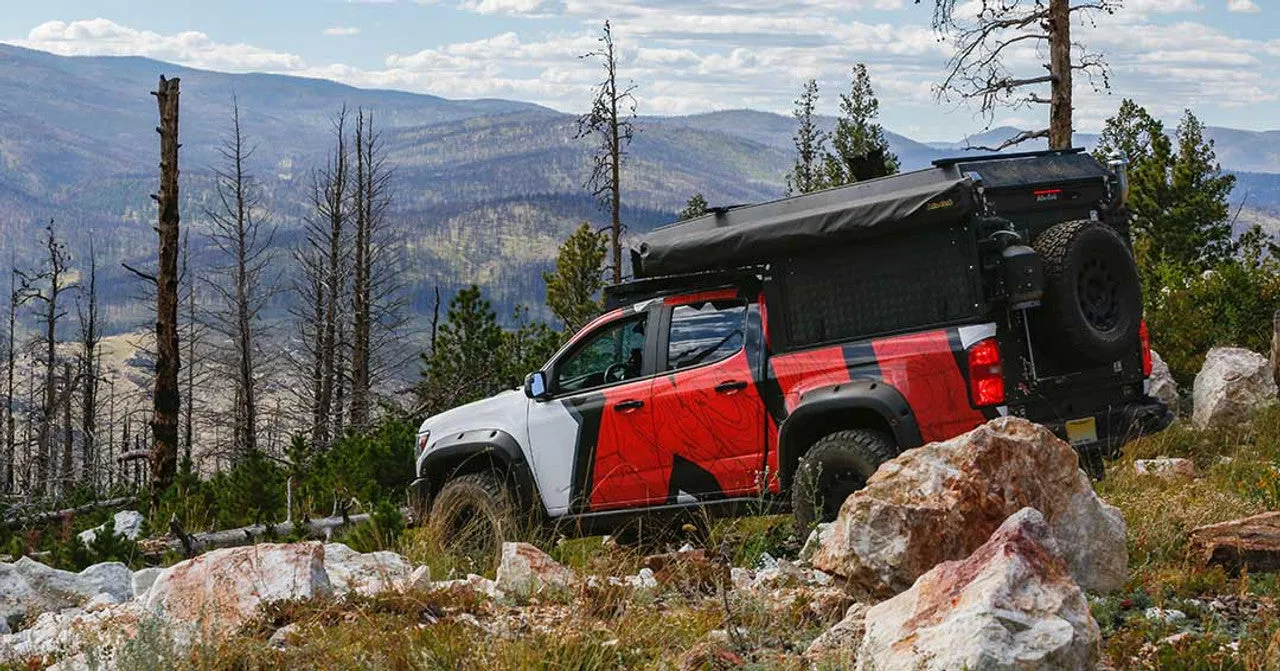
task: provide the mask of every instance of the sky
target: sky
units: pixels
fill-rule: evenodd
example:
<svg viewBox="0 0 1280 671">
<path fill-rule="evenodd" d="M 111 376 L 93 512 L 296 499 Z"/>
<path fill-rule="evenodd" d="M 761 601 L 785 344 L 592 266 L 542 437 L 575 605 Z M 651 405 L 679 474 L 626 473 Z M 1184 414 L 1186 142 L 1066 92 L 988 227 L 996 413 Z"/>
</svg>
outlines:
<svg viewBox="0 0 1280 671">
<path fill-rule="evenodd" d="M 621 73 L 635 84 L 640 114 L 677 115 L 743 107 L 787 114 L 805 78 L 817 78 L 823 94 L 819 111 L 834 113 L 854 62 L 866 62 L 881 103 L 881 121 L 887 129 L 921 140 L 957 140 L 990 124 L 1041 128 L 1047 115 L 1042 105 L 1002 110 L 989 120 L 960 99 L 939 99 L 934 88 L 944 76 L 953 45 L 931 29 L 932 0 L 713 0 L 165 0 L 0 0 L 0 41 L 64 55 L 136 55 L 225 72 L 269 72 L 332 79 L 362 87 L 397 89 L 454 98 L 504 98 L 538 103 L 566 112 L 582 112 L 600 72 L 580 55 L 595 49 L 603 21 L 610 18 L 621 53 Z M 1113 14 L 1080 14 L 1072 33 L 1086 51 L 1103 55 L 1110 65 L 1109 93 L 1077 74 L 1076 130 L 1095 133 L 1127 96 L 1173 124 L 1186 107 L 1208 124 L 1256 130 L 1280 129 L 1280 0 L 1126 0 Z M 1035 46 L 1018 46 L 1010 58 L 1013 74 L 1032 77 L 1044 74 L 1042 53 Z M 979 0 L 958 0 L 963 9 Z"/>
</svg>

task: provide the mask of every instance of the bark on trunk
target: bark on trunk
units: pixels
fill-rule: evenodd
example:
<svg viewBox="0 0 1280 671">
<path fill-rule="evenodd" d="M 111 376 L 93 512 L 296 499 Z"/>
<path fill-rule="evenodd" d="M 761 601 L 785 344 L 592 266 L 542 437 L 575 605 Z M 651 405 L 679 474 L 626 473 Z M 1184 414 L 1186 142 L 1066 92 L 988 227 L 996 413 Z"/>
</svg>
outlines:
<svg viewBox="0 0 1280 671">
<path fill-rule="evenodd" d="M 1276 381 L 1278 386 L 1280 386 L 1280 309 L 1275 314 L 1273 320 L 1273 337 L 1271 351 L 1271 362 L 1273 377 Z"/>
<path fill-rule="evenodd" d="M 1050 74 L 1052 78 L 1050 109 L 1050 130 L 1049 145 L 1051 149 L 1070 149 L 1073 141 L 1072 114 L 1072 76 L 1071 53 L 1070 0 L 1050 0 L 1048 20 L 1048 31 L 1050 38 Z"/>
<path fill-rule="evenodd" d="M 158 203 L 158 222 L 159 254 L 156 281 L 157 310 L 156 321 L 156 368 L 154 392 L 154 414 L 152 420 L 153 443 L 150 457 L 151 473 L 151 511 L 153 516 L 158 509 L 160 497 L 172 484 L 176 470 L 180 401 L 178 378 L 180 367 L 179 338 L 177 328 L 178 302 L 178 257 L 180 233 L 178 165 L 179 141 L 179 79 L 166 79 L 162 74 L 156 91 L 160 120 L 159 132 L 161 140 L 161 177 L 160 192 L 155 198 Z"/>
</svg>

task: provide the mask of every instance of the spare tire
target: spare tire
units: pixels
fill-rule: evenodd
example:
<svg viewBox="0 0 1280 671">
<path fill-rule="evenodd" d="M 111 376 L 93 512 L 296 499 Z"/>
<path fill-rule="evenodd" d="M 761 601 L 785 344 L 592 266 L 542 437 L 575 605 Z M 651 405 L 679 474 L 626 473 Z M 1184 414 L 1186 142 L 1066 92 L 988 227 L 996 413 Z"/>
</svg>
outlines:
<svg viewBox="0 0 1280 671">
<path fill-rule="evenodd" d="M 1044 293 L 1041 306 L 1035 312 L 1035 333 L 1037 344 L 1045 348 L 1051 356 L 1064 363 L 1103 364 L 1117 360 L 1137 349 L 1142 314 L 1140 281 L 1132 253 L 1117 232 L 1105 224 L 1091 221 L 1074 221 L 1055 225 L 1037 237 L 1033 246 L 1042 259 L 1044 274 Z"/>
</svg>

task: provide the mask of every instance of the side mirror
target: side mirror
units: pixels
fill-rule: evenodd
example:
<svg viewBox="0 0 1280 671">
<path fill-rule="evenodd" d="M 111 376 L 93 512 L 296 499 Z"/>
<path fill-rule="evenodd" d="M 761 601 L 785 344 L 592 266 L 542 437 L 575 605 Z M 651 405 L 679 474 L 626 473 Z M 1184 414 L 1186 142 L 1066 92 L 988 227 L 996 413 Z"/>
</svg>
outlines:
<svg viewBox="0 0 1280 671">
<path fill-rule="evenodd" d="M 525 378 L 524 387 L 524 391 L 526 396 L 532 399 L 538 400 L 548 397 L 548 393 L 546 373 L 543 371 L 537 371 L 530 374 Z"/>
</svg>

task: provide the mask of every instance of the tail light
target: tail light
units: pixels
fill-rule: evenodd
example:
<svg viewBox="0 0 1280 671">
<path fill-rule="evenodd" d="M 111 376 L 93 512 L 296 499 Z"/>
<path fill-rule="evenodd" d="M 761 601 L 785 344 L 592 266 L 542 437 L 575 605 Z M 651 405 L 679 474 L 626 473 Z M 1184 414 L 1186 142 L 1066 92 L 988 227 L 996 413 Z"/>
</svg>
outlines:
<svg viewBox="0 0 1280 671">
<path fill-rule="evenodd" d="M 1140 324 L 1139 334 L 1141 347 L 1142 362 L 1143 372 L 1145 377 L 1149 377 L 1152 373 L 1153 369 L 1152 355 L 1149 332 L 1145 319 Z"/>
<path fill-rule="evenodd" d="M 998 344 L 995 338 L 988 338 L 980 341 L 971 346 L 967 352 L 971 398 L 976 407 L 998 405 L 1004 402 L 1005 396 L 1003 368 Z"/>
<path fill-rule="evenodd" d="M 426 431 L 418 435 L 417 440 L 417 448 L 416 452 L 417 456 L 421 456 L 427 449 L 430 439 L 430 432 Z"/>
</svg>

